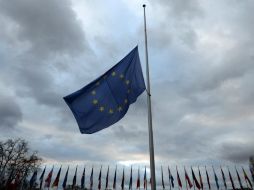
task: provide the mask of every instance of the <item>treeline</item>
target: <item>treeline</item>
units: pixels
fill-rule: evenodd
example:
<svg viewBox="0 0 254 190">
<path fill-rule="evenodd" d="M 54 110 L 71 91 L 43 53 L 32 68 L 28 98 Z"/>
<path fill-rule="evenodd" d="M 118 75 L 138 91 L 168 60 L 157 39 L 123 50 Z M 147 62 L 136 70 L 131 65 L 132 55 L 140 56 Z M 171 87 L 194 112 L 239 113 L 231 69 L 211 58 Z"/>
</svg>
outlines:
<svg viewBox="0 0 254 190">
<path fill-rule="evenodd" d="M 1 190 L 12 189 L 27 189 L 29 186 L 29 181 L 26 179 L 35 171 L 37 171 L 40 165 L 42 160 L 38 155 L 36 151 L 31 151 L 26 141 L 21 139 L 11 139 L 4 141 L 0 141 L 0 188 Z"/>
</svg>

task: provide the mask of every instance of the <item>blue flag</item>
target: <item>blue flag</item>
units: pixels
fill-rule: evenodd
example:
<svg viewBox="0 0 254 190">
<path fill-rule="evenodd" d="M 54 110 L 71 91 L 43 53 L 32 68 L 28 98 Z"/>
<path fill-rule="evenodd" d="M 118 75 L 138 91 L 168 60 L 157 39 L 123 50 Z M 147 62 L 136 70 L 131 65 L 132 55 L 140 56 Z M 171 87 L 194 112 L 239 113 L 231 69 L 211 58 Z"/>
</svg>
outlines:
<svg viewBox="0 0 254 190">
<path fill-rule="evenodd" d="M 62 186 L 64 190 L 66 187 L 66 185 L 68 177 L 69 166 L 68 166 L 65 176 Z"/>
<path fill-rule="evenodd" d="M 104 74 L 86 86 L 79 90 L 65 97 L 64 98 L 65 102 L 67 103 L 73 114 L 78 124 L 81 133 L 90 134 L 94 133 L 108 127 L 123 118 L 128 110 L 130 104 L 134 103 L 139 95 L 146 89 L 145 85 L 142 72 L 138 51 L 138 47 L 135 47 L 131 52 L 118 63 Z"/>
</svg>

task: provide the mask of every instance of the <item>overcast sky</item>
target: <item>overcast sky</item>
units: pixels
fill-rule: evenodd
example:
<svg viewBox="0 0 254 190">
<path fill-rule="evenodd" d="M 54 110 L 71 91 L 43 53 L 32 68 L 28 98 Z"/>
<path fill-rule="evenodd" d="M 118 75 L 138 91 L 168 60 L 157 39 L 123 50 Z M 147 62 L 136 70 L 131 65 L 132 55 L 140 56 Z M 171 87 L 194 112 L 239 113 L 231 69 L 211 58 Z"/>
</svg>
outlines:
<svg viewBox="0 0 254 190">
<path fill-rule="evenodd" d="M 149 165 L 147 114 L 146 96 L 144 92 L 131 107 L 125 117 L 113 126 L 92 135 L 82 135 L 71 112 L 62 98 L 84 86 L 102 74 L 120 60 L 138 44 L 143 71 L 145 70 L 143 21 L 143 3 L 147 3 L 147 19 L 153 119 L 154 140 L 156 167 L 160 169 L 160 165 L 194 165 L 247 164 L 249 156 L 254 153 L 254 90 L 253 86 L 254 76 L 254 0 L 209 0 L 176 0 L 139 1 L 135 0 L 104 1 L 94 0 L 83 1 L 71 0 L 0 0 L 0 134 L 1 140 L 17 137 L 26 139 L 33 150 L 37 150 L 47 164 L 51 164 L 108 165 L 122 164 L 126 166 L 133 164 L 137 166 Z"/>
</svg>

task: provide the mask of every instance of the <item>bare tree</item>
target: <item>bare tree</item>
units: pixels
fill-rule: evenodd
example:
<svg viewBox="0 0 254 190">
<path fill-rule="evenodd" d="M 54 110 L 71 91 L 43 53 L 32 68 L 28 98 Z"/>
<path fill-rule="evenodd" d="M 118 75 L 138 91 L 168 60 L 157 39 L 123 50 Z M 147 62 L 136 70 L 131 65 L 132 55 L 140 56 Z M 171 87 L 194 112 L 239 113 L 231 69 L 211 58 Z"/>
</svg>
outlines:
<svg viewBox="0 0 254 190">
<path fill-rule="evenodd" d="M 14 140 L 10 139 L 6 141 L 3 141 L 5 142 L 0 141 L 0 189 L 8 189 L 9 184 L 15 185 L 16 188 L 20 187 L 22 189 L 23 186 L 27 183 L 26 178 L 34 171 L 40 166 L 42 159 L 38 156 L 36 151 L 32 153 L 29 149 L 28 144 L 25 140 L 21 139 L 16 139 Z"/>
</svg>

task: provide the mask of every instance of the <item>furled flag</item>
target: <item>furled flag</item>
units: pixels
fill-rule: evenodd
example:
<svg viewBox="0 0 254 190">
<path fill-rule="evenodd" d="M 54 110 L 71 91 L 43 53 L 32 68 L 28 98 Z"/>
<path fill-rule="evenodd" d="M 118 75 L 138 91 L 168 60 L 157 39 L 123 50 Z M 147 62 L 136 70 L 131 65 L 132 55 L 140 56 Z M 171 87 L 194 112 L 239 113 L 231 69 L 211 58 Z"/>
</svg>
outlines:
<svg viewBox="0 0 254 190">
<path fill-rule="evenodd" d="M 138 167 L 138 173 L 137 180 L 137 184 L 136 188 L 139 189 L 140 189 L 140 169 Z"/>
<path fill-rule="evenodd" d="M 90 190 L 92 190 L 93 186 L 93 166 L 92 168 L 90 178 Z"/>
<path fill-rule="evenodd" d="M 220 167 L 222 176 L 225 189 L 227 189 L 227 187 L 225 175 L 221 166 Z"/>
<path fill-rule="evenodd" d="M 52 185 L 52 187 L 58 187 L 59 179 L 60 179 L 61 169 L 62 166 L 61 166 L 54 181 Z"/>
<path fill-rule="evenodd" d="M 131 168 L 130 177 L 129 186 L 129 190 L 133 189 L 132 188 L 132 165 Z"/>
<path fill-rule="evenodd" d="M 243 190 L 243 188 L 240 176 L 238 172 L 236 166 L 235 168 L 237 175 L 238 180 L 241 190 Z"/>
<path fill-rule="evenodd" d="M 176 168 L 177 174 L 178 186 L 182 188 L 182 183 L 178 172 L 177 165 Z"/>
<path fill-rule="evenodd" d="M 66 187 L 66 185 L 68 177 L 69 166 L 68 166 L 64 179 L 62 186 L 64 190 Z"/>
<path fill-rule="evenodd" d="M 45 166 L 43 171 L 39 179 L 40 181 L 40 188 L 41 190 L 42 186 L 44 175 L 46 170 L 46 166 Z"/>
<path fill-rule="evenodd" d="M 198 166 L 199 173 L 200 185 L 202 190 L 203 190 L 203 182 L 201 172 Z"/>
<path fill-rule="evenodd" d="M 81 179 L 81 189 L 84 189 L 85 187 L 85 167 L 84 167 Z"/>
<path fill-rule="evenodd" d="M 37 179 L 37 170 L 35 170 L 30 180 L 30 188 L 32 189 L 34 186 Z"/>
<path fill-rule="evenodd" d="M 142 72 L 138 51 L 138 47 L 135 47 L 131 52 L 118 63 L 104 74 L 100 77 L 81 89 L 63 98 L 71 110 L 78 124 L 81 133 L 90 134 L 94 133 L 108 127 L 112 125 L 124 117 L 127 112 L 130 105 L 135 102 L 137 98 L 145 89 L 145 85 Z"/>
<path fill-rule="evenodd" d="M 165 189 L 165 187 L 163 175 L 163 169 L 161 165 L 161 175 L 162 179 L 161 177 L 162 183 L 162 188 Z"/>
<path fill-rule="evenodd" d="M 219 190 L 219 187 L 218 178 L 215 171 L 213 167 L 212 166 L 213 170 L 215 179 L 217 189 Z"/>
<path fill-rule="evenodd" d="M 75 173 L 73 178 L 72 189 L 74 189 L 76 185 L 77 171 L 77 167 L 79 166 L 76 166 L 76 168 Z"/>
<path fill-rule="evenodd" d="M 184 166 L 185 176 L 185 180 L 188 182 L 189 188 L 192 188 L 193 185 L 189 177 L 185 168 Z"/>
<path fill-rule="evenodd" d="M 249 160 L 249 167 L 252 179 L 252 180 L 254 184 L 254 156 L 251 156 Z"/>
<path fill-rule="evenodd" d="M 45 187 L 49 188 L 50 186 L 52 176 L 53 172 L 54 166 L 53 166 L 46 179 L 45 178 L 45 182 L 44 187 Z"/>
<path fill-rule="evenodd" d="M 209 189 L 210 190 L 211 190 L 211 187 L 208 173 L 205 165 L 206 174 L 207 180 L 207 181 Z"/>
<path fill-rule="evenodd" d="M 146 166 L 145 166 L 144 179 L 144 189 L 147 189 L 147 177 L 146 170 Z"/>
<path fill-rule="evenodd" d="M 117 167 L 116 165 L 114 176 L 113 185 L 113 189 L 116 189 L 116 181 L 117 171 Z"/>
<path fill-rule="evenodd" d="M 244 174 L 244 176 L 246 183 L 248 182 L 249 188 L 250 186 L 252 190 L 253 188 L 252 183 L 251 182 L 247 175 L 247 174 L 242 166 L 242 170 Z"/>
<path fill-rule="evenodd" d="M 230 172 L 229 168 L 228 167 L 229 176 L 233 190 L 235 190 L 235 187 L 233 179 Z"/>
<path fill-rule="evenodd" d="M 124 169 L 123 167 L 123 172 L 122 176 L 121 187 L 122 190 L 124 189 L 125 177 L 124 173 Z"/>
<path fill-rule="evenodd" d="M 106 178 L 106 183 L 105 187 L 106 185 L 105 189 L 107 190 L 108 188 L 109 174 L 109 166 L 108 166 Z"/>
<path fill-rule="evenodd" d="M 191 167 L 192 173 L 192 177 L 195 183 L 195 185 L 199 190 L 201 187 L 196 177 L 192 168 Z"/>
<path fill-rule="evenodd" d="M 174 179 L 171 173 L 169 166 L 168 167 L 169 180 L 170 186 L 172 186 L 174 189 Z"/>
<path fill-rule="evenodd" d="M 101 175 L 102 170 L 102 166 L 101 166 L 98 179 L 98 189 L 100 190 L 101 188 L 101 177 L 102 173 Z"/>
</svg>

